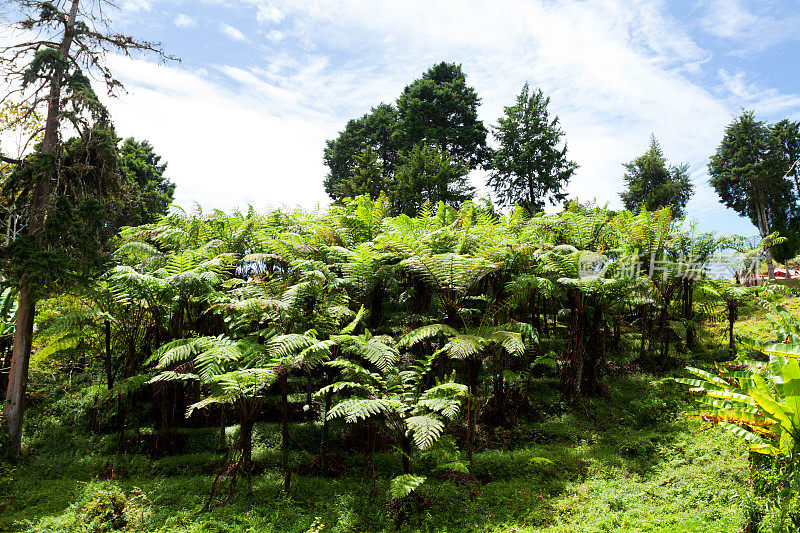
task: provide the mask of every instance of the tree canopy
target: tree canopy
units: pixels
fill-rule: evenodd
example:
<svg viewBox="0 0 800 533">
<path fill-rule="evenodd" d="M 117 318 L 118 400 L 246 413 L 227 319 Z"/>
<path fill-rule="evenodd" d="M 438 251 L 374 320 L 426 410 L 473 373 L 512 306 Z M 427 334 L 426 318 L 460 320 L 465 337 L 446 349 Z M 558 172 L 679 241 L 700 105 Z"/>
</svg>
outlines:
<svg viewBox="0 0 800 533">
<path fill-rule="evenodd" d="M 500 146 L 492 155 L 490 162 L 491 173 L 486 185 L 492 189 L 500 204 L 505 206 L 522 205 L 532 214 L 543 209 L 546 203 L 557 205 L 566 199 L 565 187 L 578 166 L 567 158 L 567 144 L 562 142 L 564 135 L 557 116 L 550 118 L 548 107 L 550 100 L 540 89 L 531 92 L 526 82 L 514 105 L 506 107 L 504 116 L 498 119 L 498 125 L 491 129 Z"/>
<path fill-rule="evenodd" d="M 780 141 L 779 130 L 757 119 L 753 111 L 745 111 L 727 126 L 724 137 L 708 165 L 711 184 L 715 189 L 724 205 L 735 210 L 740 216 L 748 217 L 758 229 L 762 238 L 781 228 L 776 225 L 781 222 L 787 223 L 798 211 L 797 197 L 787 176 L 792 164 L 784 149 L 786 143 Z M 770 277 L 774 277 L 770 252 L 766 250 Z"/>
<path fill-rule="evenodd" d="M 466 77 L 459 65 L 442 62 L 432 67 L 419 79 L 409 84 L 398 98 L 395 105 L 381 104 L 358 119 L 350 120 L 336 138 L 327 141 L 323 156 L 328 172 L 324 182 L 325 191 L 335 201 L 368 193 L 374 200 L 382 190 L 391 196 L 402 190 L 405 198 L 392 198 L 392 204 L 400 212 L 410 212 L 411 206 L 401 203 L 406 199 L 416 198 L 442 188 L 426 186 L 424 180 L 410 179 L 408 171 L 400 178 L 399 167 L 406 163 L 413 152 L 422 146 L 432 148 L 468 172 L 482 163 L 486 156 L 486 129 L 476 115 L 480 100 L 475 90 L 466 84 Z M 428 201 L 435 203 L 441 198 L 437 196 L 423 198 L 421 202 Z M 464 186 L 456 181 L 449 189 L 461 190 Z M 462 176 L 452 173 L 448 175 L 459 181 Z M 415 200 L 414 206 L 422 205 Z"/>
<path fill-rule="evenodd" d="M 402 150 L 409 153 L 418 143 L 437 147 L 439 151 L 449 153 L 457 163 L 471 170 L 476 168 L 485 160 L 487 130 L 476 114 L 480 99 L 475 90 L 466 84 L 466 77 L 460 65 L 442 62 L 429 68 L 421 78 L 407 86 L 397 100 L 398 120 L 397 136 Z"/>
<path fill-rule="evenodd" d="M 670 206 L 675 216 L 681 216 L 694 189 L 689 174 L 689 168 L 687 164 L 676 165 L 668 165 L 660 146 L 655 136 L 651 136 L 650 146 L 646 152 L 632 161 L 624 165 L 627 171 L 624 176 L 628 189 L 620 194 L 626 209 L 633 211 L 637 211 L 641 209 L 652 210 Z"/>
<path fill-rule="evenodd" d="M 433 146 L 418 145 L 401 158 L 401 164 L 397 171 L 391 195 L 391 200 L 396 212 L 414 216 L 426 203 L 432 206 L 442 202 L 446 205 L 455 207 L 472 198 L 474 190 L 467 180 L 468 169 L 454 160 L 451 155 Z"/>
<path fill-rule="evenodd" d="M 130 191 L 130 196 L 121 218 L 122 224 L 132 226 L 153 222 L 159 216 L 167 214 L 167 210 L 173 199 L 175 186 L 165 175 L 167 164 L 161 162 L 161 158 L 148 141 L 138 141 L 132 138 L 126 138 L 119 149 L 118 162 L 119 171 Z"/>
<path fill-rule="evenodd" d="M 370 192 L 350 183 L 359 166 L 359 159 L 367 151 L 378 165 L 381 175 L 388 179 L 392 178 L 399 155 L 397 136 L 397 111 L 391 104 L 380 104 L 362 117 L 348 121 L 343 131 L 334 139 L 328 140 L 322 158 L 329 171 L 324 181 L 325 192 L 334 200 L 339 200 L 345 197 L 351 197 Z"/>
</svg>

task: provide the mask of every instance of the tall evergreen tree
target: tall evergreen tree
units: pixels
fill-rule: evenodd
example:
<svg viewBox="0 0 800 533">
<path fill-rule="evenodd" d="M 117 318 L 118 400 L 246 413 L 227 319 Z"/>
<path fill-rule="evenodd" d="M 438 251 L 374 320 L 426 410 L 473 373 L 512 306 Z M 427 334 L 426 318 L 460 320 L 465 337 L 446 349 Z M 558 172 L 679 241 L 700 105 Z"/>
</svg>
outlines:
<svg viewBox="0 0 800 533">
<path fill-rule="evenodd" d="M 455 162 L 472 170 L 483 162 L 486 154 L 486 142 L 487 130 L 476 114 L 480 99 L 474 89 L 467 85 L 465 76 L 460 65 L 442 62 L 429 68 L 421 78 L 408 85 L 397 100 L 398 119 L 397 132 L 401 149 L 407 153 L 419 144 L 437 147 L 439 151 L 449 153 Z"/>
<path fill-rule="evenodd" d="M 506 206 L 523 205 L 532 213 L 542 210 L 546 202 L 556 205 L 566 198 L 564 189 L 578 165 L 567 158 L 567 145 L 562 143 L 563 134 L 557 115 L 551 119 L 548 111 L 549 97 L 545 97 L 540 89 L 531 92 L 527 83 L 517 97 L 516 104 L 505 108 L 505 115 L 498 120 L 498 125 L 493 128 L 493 133 L 500 145 L 491 158 L 491 172 L 486 185 L 492 189 L 500 204 Z"/>
<path fill-rule="evenodd" d="M 15 35 L 34 36 L 33 40 L 22 42 L 0 49 L 0 68 L 7 83 L 12 84 L 11 93 L 29 97 L 27 104 L 33 109 L 44 108 L 46 117 L 42 139 L 35 153 L 21 162 L 6 187 L 12 194 L 25 193 L 26 232 L 3 250 L 5 273 L 19 288 L 18 309 L 10 373 L 3 415 L 7 424 L 9 457 L 18 458 L 21 452 L 21 435 L 36 302 L 53 286 L 43 281 L 41 273 L 58 285 L 85 267 L 83 259 L 92 259 L 91 232 L 83 229 L 102 227 L 102 221 L 96 219 L 103 211 L 93 207 L 106 193 L 105 180 L 117 175 L 107 162 L 116 162 L 116 142 L 107 112 L 95 93 L 87 73 L 93 73 L 105 82 L 110 93 L 121 86 L 104 61 L 108 52 L 129 53 L 134 50 L 160 52 L 158 45 L 108 31 L 106 8 L 114 5 L 106 0 L 66 0 L 58 3 L 46 0 L 13 0 L 14 11 L 23 17 L 14 27 Z M 60 138 L 63 123 L 67 121 L 80 134 L 80 143 L 92 154 L 91 163 L 76 167 L 70 175 L 63 173 L 61 163 L 73 150 L 65 150 Z"/>
<path fill-rule="evenodd" d="M 758 229 L 760 235 L 763 239 L 779 228 L 774 224 L 780 220 L 788 220 L 787 211 L 796 209 L 796 201 L 791 184 L 786 176 L 788 169 L 787 158 L 773 129 L 763 122 L 756 119 L 753 111 L 745 111 L 727 127 L 723 139 L 709 163 L 710 182 L 717 192 L 724 205 L 731 208 L 741 216 L 747 216 Z M 769 277 L 774 280 L 774 272 L 771 251 L 765 250 Z"/>
<path fill-rule="evenodd" d="M 467 180 L 468 168 L 455 161 L 453 157 L 435 147 L 422 145 L 418 145 L 402 158 L 402 164 L 397 171 L 395 184 L 391 196 L 395 211 L 414 217 L 426 203 L 435 205 L 441 202 L 453 206 L 457 206 L 473 197 L 474 190 Z"/>
<path fill-rule="evenodd" d="M 139 142 L 132 138 L 124 139 L 119 151 L 118 167 L 121 175 L 130 190 L 130 196 L 122 213 L 121 225 L 131 226 L 152 223 L 159 215 L 166 215 L 174 196 L 175 186 L 164 174 L 166 170 L 167 164 L 161 162 L 161 157 L 155 153 L 153 146 L 147 141 Z"/>
<path fill-rule="evenodd" d="M 681 217 L 694 188 L 689 175 L 689 168 L 687 164 L 675 165 L 668 165 L 656 137 L 652 135 L 649 148 L 645 153 L 624 166 L 627 171 L 624 177 L 628 189 L 620 194 L 626 209 L 637 212 L 643 208 L 649 211 L 653 211 L 671 205 L 673 215 Z"/>
<path fill-rule="evenodd" d="M 782 155 L 785 159 L 784 164 L 788 166 L 786 176 L 793 181 L 797 197 L 800 198 L 800 122 L 792 121 L 785 119 L 773 125 L 772 130 L 780 145 Z"/>
<path fill-rule="evenodd" d="M 355 164 L 349 179 L 337 183 L 334 189 L 336 198 L 354 198 L 357 196 L 366 195 L 373 199 L 377 199 L 381 192 L 385 190 L 386 186 L 382 172 L 382 167 L 375 153 L 371 147 L 367 147 L 364 151 L 357 155 L 354 162 Z"/>
<path fill-rule="evenodd" d="M 359 159 L 367 149 L 371 152 L 379 166 L 381 175 L 389 178 L 393 176 L 398 158 L 398 150 L 396 134 L 397 124 L 397 111 L 392 105 L 381 104 L 360 118 L 349 121 L 344 130 L 339 133 L 338 137 L 327 141 L 322 159 L 329 170 L 324 182 L 325 191 L 334 200 L 340 200 L 346 196 L 350 196 L 354 187 L 349 183 L 353 177 L 359 164 L 364 164 Z"/>
</svg>

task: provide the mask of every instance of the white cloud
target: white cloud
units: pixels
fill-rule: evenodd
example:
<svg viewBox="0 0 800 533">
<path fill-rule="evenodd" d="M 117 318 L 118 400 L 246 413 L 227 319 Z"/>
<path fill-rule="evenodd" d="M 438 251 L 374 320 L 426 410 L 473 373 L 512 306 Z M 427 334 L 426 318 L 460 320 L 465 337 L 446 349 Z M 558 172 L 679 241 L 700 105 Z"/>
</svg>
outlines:
<svg viewBox="0 0 800 533">
<path fill-rule="evenodd" d="M 707 9 L 702 22 L 703 27 L 709 34 L 735 42 L 740 48 L 732 52 L 737 55 L 755 52 L 762 52 L 777 44 L 800 39 L 796 30 L 800 23 L 800 16 L 787 12 L 783 6 L 779 7 L 772 2 L 752 2 L 746 3 L 741 0 L 711 0 L 707 5 Z"/>
<path fill-rule="evenodd" d="M 174 23 L 177 27 L 183 28 L 187 28 L 195 26 L 197 22 L 196 20 L 188 15 L 180 13 L 175 16 Z"/>
<path fill-rule="evenodd" d="M 151 3 L 150 0 L 125 0 L 121 6 L 124 11 L 135 12 L 146 11 L 150 11 L 151 7 Z"/>
<path fill-rule="evenodd" d="M 177 185 L 176 196 L 179 204 L 189 208 L 195 201 L 205 208 L 245 208 L 250 204 L 262 209 L 284 205 L 310 208 L 327 201 L 319 183 L 325 170 L 319 154 L 309 158 L 310 146 L 321 146 L 336 130 L 336 124 L 313 112 L 279 113 L 270 100 L 257 94 L 230 91 L 208 81 L 207 76 L 201 76 L 173 67 L 115 56 L 110 65 L 126 84 L 129 93 L 111 102 L 111 111 L 120 135 L 148 139 L 169 164 L 167 174 Z"/>
<path fill-rule="evenodd" d="M 267 39 L 272 42 L 276 43 L 282 41 L 285 37 L 285 33 L 281 31 L 277 30 L 272 30 L 266 34 Z"/>
<path fill-rule="evenodd" d="M 481 119 L 492 124 L 527 80 L 552 96 L 551 111 L 560 115 L 573 158 L 582 165 L 570 187 L 571 193 L 585 199 L 596 197 L 619 206 L 617 194 L 622 185 L 622 164 L 645 149 L 651 132 L 657 135 L 669 155 L 701 169 L 718 141 L 730 113 L 727 105 L 684 75 L 710 56 L 699 47 L 677 22 L 664 15 L 659 3 L 635 3 L 608 0 L 568 1 L 557 4 L 503 0 L 492 2 L 370 2 L 325 0 L 307 4 L 283 0 L 274 3 L 297 23 L 290 31 L 310 52 L 269 58 L 265 67 L 250 70 L 257 77 L 305 96 L 304 103 L 337 118 L 342 128 L 347 119 L 367 111 L 373 105 L 394 99 L 406 85 L 431 64 L 442 59 L 462 63 L 469 79 L 482 97 Z M 348 54 L 344 64 L 327 59 L 341 53 Z M 477 173 L 478 186 L 483 177 Z"/>
<path fill-rule="evenodd" d="M 788 114 L 794 118 L 800 118 L 800 95 L 794 94 L 783 94 L 773 88 L 762 87 L 759 83 L 752 81 L 746 72 L 739 70 L 732 72 L 725 69 L 719 69 L 718 75 L 722 83 L 722 88 L 730 94 L 732 103 L 739 106 L 753 109 L 759 115 L 770 117 L 780 116 L 782 118 Z"/>
<path fill-rule="evenodd" d="M 284 13 L 275 6 L 270 4 L 260 5 L 259 4 L 257 12 L 257 21 L 262 24 L 267 23 L 272 23 L 276 24 L 281 22 L 284 18 Z"/>
<path fill-rule="evenodd" d="M 203 64 L 202 56 L 193 57 L 195 73 L 126 60 L 113 65 L 123 71 L 131 93 L 112 105 L 121 134 L 149 138 L 170 162 L 170 174 L 178 183 L 179 200 L 225 208 L 250 202 L 260 206 L 284 203 L 311 206 L 326 199 L 321 184 L 326 171 L 321 160 L 324 141 L 343 128 L 348 119 L 367 112 L 372 105 L 391 101 L 428 66 L 442 60 L 460 63 L 482 99 L 480 118 L 493 124 L 526 80 L 552 97 L 550 110 L 560 116 L 572 157 L 581 165 L 570 187 L 570 193 L 583 199 L 594 198 L 618 207 L 624 164 L 645 150 L 651 133 L 656 135 L 671 162 L 689 162 L 699 189 L 689 207 L 695 215 L 725 221 L 725 231 L 748 226 L 721 208 L 706 181 L 705 164 L 721 138 L 724 127 L 743 102 L 759 102 L 785 111 L 796 96 L 763 88 L 738 70 L 705 72 L 713 55 L 694 40 L 689 26 L 666 15 L 666 1 L 592 0 L 495 0 L 389 1 L 331 0 L 238 0 L 261 24 L 280 24 L 280 28 L 264 28 L 244 55 L 227 54 L 224 65 Z M 756 24 L 733 8 L 716 30 L 720 38 L 733 39 Z M 219 30 L 231 40 L 249 41 L 238 28 L 222 22 Z M 216 10 L 237 3 L 204 0 Z M 480 186 L 484 175 L 479 172 L 473 177 Z"/>
<path fill-rule="evenodd" d="M 220 31 L 224 34 L 231 39 L 235 41 L 244 42 L 248 41 L 247 37 L 243 34 L 240 30 L 233 26 L 223 22 L 220 25 Z"/>
</svg>

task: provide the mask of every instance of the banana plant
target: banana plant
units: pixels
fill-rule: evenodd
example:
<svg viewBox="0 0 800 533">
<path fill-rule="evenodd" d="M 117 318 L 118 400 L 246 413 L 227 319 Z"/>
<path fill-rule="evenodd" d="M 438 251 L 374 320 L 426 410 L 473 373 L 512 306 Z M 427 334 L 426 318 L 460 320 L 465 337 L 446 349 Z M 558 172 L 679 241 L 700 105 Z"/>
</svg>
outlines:
<svg viewBox="0 0 800 533">
<path fill-rule="evenodd" d="M 768 362 L 745 360 L 736 360 L 723 365 L 717 365 L 718 374 L 691 367 L 687 369 L 695 378 L 674 378 L 677 382 L 693 387 L 691 391 L 702 408 L 689 415 L 700 418 L 706 425 L 703 430 L 718 426 L 729 431 L 745 440 L 752 452 L 783 457 L 788 457 L 800 452 L 800 368 L 797 358 L 790 358 L 770 353 Z"/>
</svg>

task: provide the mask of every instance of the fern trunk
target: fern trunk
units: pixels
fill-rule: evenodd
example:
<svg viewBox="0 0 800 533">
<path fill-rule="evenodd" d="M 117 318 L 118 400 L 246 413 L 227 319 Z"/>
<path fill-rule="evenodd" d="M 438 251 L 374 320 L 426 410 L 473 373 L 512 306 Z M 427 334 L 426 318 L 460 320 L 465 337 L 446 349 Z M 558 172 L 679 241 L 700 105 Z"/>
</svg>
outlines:
<svg viewBox="0 0 800 533">
<path fill-rule="evenodd" d="M 565 395 L 570 400 L 575 398 L 581 394 L 581 387 L 583 380 L 585 345 L 586 332 L 588 325 L 588 312 L 581 302 L 580 295 L 576 292 L 570 295 L 572 315 L 571 326 L 565 355 L 566 363 L 563 367 L 561 375 L 562 388 Z"/>
<path fill-rule="evenodd" d="M 466 361 L 467 371 L 467 378 L 468 394 L 467 403 L 468 409 L 467 414 L 468 418 L 467 439 L 467 460 L 472 471 L 473 467 L 473 453 L 476 425 L 477 392 L 478 386 L 478 373 L 480 365 L 480 360 L 476 357 L 471 357 Z"/>
<path fill-rule="evenodd" d="M 332 394 L 330 391 L 326 391 L 324 398 L 324 407 L 323 422 L 320 453 L 320 472 L 324 471 L 329 437 L 329 425 L 328 414 L 331 408 L 332 398 Z"/>
<path fill-rule="evenodd" d="M 281 399 L 280 408 L 281 430 L 282 466 L 285 474 L 284 481 L 284 489 L 288 494 L 291 484 L 291 471 L 289 467 L 289 440 L 290 438 L 288 424 L 288 371 L 284 370 L 281 374 L 280 381 L 280 391 Z"/>
<path fill-rule="evenodd" d="M 731 355 L 735 355 L 736 351 L 735 343 L 734 326 L 736 321 L 738 317 L 738 312 L 737 305 L 734 303 L 728 305 L 728 326 L 729 346 L 729 350 Z"/>
<path fill-rule="evenodd" d="M 693 298 L 694 294 L 694 282 L 690 279 L 684 280 L 683 303 L 683 316 L 687 324 L 686 329 L 686 344 L 689 349 L 693 348 L 695 344 L 695 329 L 693 324 L 694 318 Z"/>
<path fill-rule="evenodd" d="M 584 361 L 581 385 L 581 393 L 585 396 L 598 394 L 600 387 L 600 377 L 605 359 L 605 342 L 606 336 L 603 325 L 602 314 L 600 310 L 595 309 L 591 314 L 591 320 L 587 321 L 588 325 L 586 332 L 586 338 L 584 342 L 584 352 L 583 357 Z"/>
<path fill-rule="evenodd" d="M 409 437 L 405 435 L 403 435 L 400 442 L 401 446 L 402 456 L 401 460 L 402 464 L 402 474 L 410 474 L 411 472 L 410 460 L 411 450 L 411 441 Z"/>
<path fill-rule="evenodd" d="M 252 446 L 253 420 L 246 416 L 241 419 L 240 440 L 240 444 L 242 452 L 242 467 L 246 475 L 248 476 L 252 470 Z"/>
<path fill-rule="evenodd" d="M 224 405 L 220 408 L 219 425 L 219 431 L 220 447 L 223 448 L 226 446 L 227 439 L 226 436 L 226 414 Z"/>
</svg>

